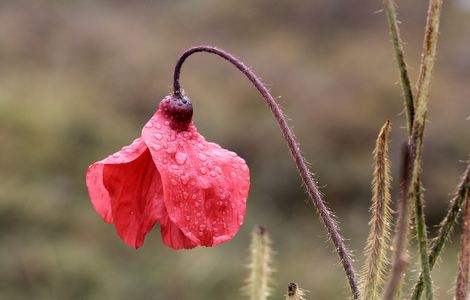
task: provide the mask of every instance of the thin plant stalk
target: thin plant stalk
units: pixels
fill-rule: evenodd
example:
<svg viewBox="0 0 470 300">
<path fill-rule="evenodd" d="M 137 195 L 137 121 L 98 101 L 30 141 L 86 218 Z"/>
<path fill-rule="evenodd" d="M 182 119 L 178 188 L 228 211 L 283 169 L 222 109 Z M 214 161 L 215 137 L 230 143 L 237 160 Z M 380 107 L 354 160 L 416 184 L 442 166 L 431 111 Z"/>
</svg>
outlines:
<svg viewBox="0 0 470 300">
<path fill-rule="evenodd" d="M 415 215 L 421 270 L 423 274 L 423 281 L 427 299 L 432 300 L 433 296 L 430 272 L 425 220 L 420 179 L 424 130 L 430 86 L 434 64 L 436 59 L 436 52 L 438 37 L 440 15 L 442 4 L 442 0 L 430 0 L 429 5 L 422 54 L 415 107 L 415 115 L 410 142 L 411 164 L 412 168 L 408 191 L 408 200 L 415 200 Z"/>
<path fill-rule="evenodd" d="M 278 123 L 285 140 L 302 179 L 304 185 L 310 199 L 320 216 L 320 219 L 326 228 L 329 237 L 335 248 L 347 277 L 354 299 L 360 299 L 360 294 L 358 286 L 357 275 L 353 265 L 351 255 L 345 244 L 344 240 L 340 233 L 336 220 L 325 203 L 305 160 L 302 155 L 298 143 L 292 130 L 289 126 L 287 120 L 279 106 L 270 93 L 268 89 L 256 75 L 245 65 L 239 60 L 230 54 L 220 49 L 210 46 L 198 46 L 189 49 L 181 55 L 175 67 L 173 84 L 175 97 L 182 96 L 180 81 L 181 68 L 185 60 L 191 55 L 198 52 L 205 52 L 214 54 L 226 60 L 231 63 L 243 73 L 254 85 L 263 97 L 273 114 Z"/>
<path fill-rule="evenodd" d="M 250 262 L 248 266 L 250 271 L 245 290 L 246 294 L 250 297 L 250 300 L 266 300 L 270 294 L 270 285 L 272 270 L 271 266 L 272 260 L 272 256 L 271 241 L 265 228 L 261 226 L 255 226 L 252 232 L 252 238 L 250 246 Z"/>
<path fill-rule="evenodd" d="M 406 250 L 407 239 L 409 227 L 408 224 L 408 210 L 409 206 L 407 203 L 408 200 L 407 195 L 407 189 L 410 187 L 408 183 L 410 175 L 410 154 L 408 145 L 405 143 L 402 148 L 402 163 L 399 183 L 400 189 L 397 211 L 398 209 L 398 217 L 396 225 L 396 230 L 393 247 L 394 252 L 391 272 L 381 300 L 392 300 L 399 291 L 400 283 L 405 271 L 407 265 Z"/>
<path fill-rule="evenodd" d="M 446 215 L 441 223 L 440 223 L 437 235 L 432 241 L 429 256 L 429 265 L 431 269 L 434 267 L 447 241 L 448 241 L 462 211 L 463 211 L 470 193 L 470 163 L 468 163 L 465 171 L 461 177 L 460 183 L 458 185 L 454 196 L 450 202 L 449 208 Z M 423 289 L 423 274 L 420 274 L 419 279 L 414 288 L 412 294 L 411 299 L 416 300 L 420 299 Z"/>
<path fill-rule="evenodd" d="M 402 88 L 404 101 L 405 111 L 407 119 L 407 124 L 408 134 L 411 136 L 412 127 L 414 118 L 414 105 L 413 94 L 406 63 L 404 57 L 403 42 L 401 38 L 398 23 L 395 4 L 393 0 L 385 0 L 384 2 L 385 10 L 389 26 L 389 30 L 392 41 L 395 57 L 396 61 L 398 65 L 400 76 L 400 80 Z"/>
<path fill-rule="evenodd" d="M 389 31 L 391 38 L 396 62 L 398 67 L 404 103 L 407 125 L 408 141 L 411 142 L 412 133 L 415 114 L 415 107 L 414 98 L 406 62 L 405 62 L 403 42 L 401 38 L 398 19 L 397 18 L 396 5 L 394 0 L 384 0 L 384 6 L 389 27 Z M 412 201 L 407 201 L 407 205 L 408 205 L 406 218 L 409 225 L 413 227 L 414 220 L 413 216 L 414 206 Z M 397 290 L 396 297 L 401 298 L 402 287 L 404 282 L 404 275 L 398 281 L 396 289 Z M 407 231 L 406 238 L 405 251 L 414 235 Z M 415 195 L 419 195 L 420 190 L 420 186 L 418 183 L 415 187 Z"/>
<path fill-rule="evenodd" d="M 458 272 L 456 285 L 455 300 L 466 300 L 467 298 L 468 278 L 469 274 L 470 262 L 470 204 L 468 200 L 468 194 L 467 197 L 467 201 L 465 211 L 464 220 L 462 228 L 460 249 L 458 263 Z"/>
<path fill-rule="evenodd" d="M 390 238 L 390 230 L 392 214 L 390 193 L 391 185 L 390 164 L 388 156 L 389 137 L 391 132 L 391 124 L 388 120 L 381 129 L 377 139 L 374 151 L 374 167 L 372 187 L 373 194 L 371 208 L 370 231 L 365 251 L 366 261 L 363 268 L 361 276 L 361 293 L 364 300 L 374 300 L 378 299 L 381 293 L 387 270 L 389 264 L 388 253 Z"/>
</svg>

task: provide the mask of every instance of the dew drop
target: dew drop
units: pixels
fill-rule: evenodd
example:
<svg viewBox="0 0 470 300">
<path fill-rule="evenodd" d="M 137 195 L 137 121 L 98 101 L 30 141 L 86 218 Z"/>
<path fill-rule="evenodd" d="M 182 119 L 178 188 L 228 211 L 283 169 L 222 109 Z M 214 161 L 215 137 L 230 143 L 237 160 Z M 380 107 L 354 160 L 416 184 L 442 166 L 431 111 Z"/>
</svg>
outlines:
<svg viewBox="0 0 470 300">
<path fill-rule="evenodd" d="M 205 167 L 201 167 L 200 170 L 201 174 L 203 174 L 203 175 L 207 173 L 207 169 Z"/>
<path fill-rule="evenodd" d="M 188 182 L 190 177 L 188 175 L 184 175 L 181 177 L 181 181 L 183 185 L 187 185 Z"/>
<path fill-rule="evenodd" d="M 161 125 L 158 123 L 154 126 L 158 129 L 161 129 Z"/>
<path fill-rule="evenodd" d="M 162 134 L 158 133 L 156 135 L 155 133 L 155 138 L 159 140 L 161 140 L 163 138 Z"/>
<path fill-rule="evenodd" d="M 145 123 L 147 124 L 143 127 L 148 128 L 152 128 L 153 126 L 154 125 L 150 122 L 147 122 L 149 123 Z"/>
<path fill-rule="evenodd" d="M 177 181 L 173 179 L 171 179 L 171 184 L 175 186 L 177 185 Z"/>
<path fill-rule="evenodd" d="M 198 157 L 201 161 L 206 161 L 207 159 L 207 158 L 204 154 L 200 153 L 199 152 Z"/>
<path fill-rule="evenodd" d="M 187 158 L 187 154 L 182 152 L 177 152 L 175 156 L 175 159 L 178 164 L 182 165 L 186 162 Z"/>
<path fill-rule="evenodd" d="M 192 197 L 193 201 L 194 200 L 197 198 L 197 194 L 193 194 Z"/>
<path fill-rule="evenodd" d="M 216 177 L 216 173 L 214 171 L 210 171 L 210 173 L 209 173 L 211 177 Z"/>
</svg>

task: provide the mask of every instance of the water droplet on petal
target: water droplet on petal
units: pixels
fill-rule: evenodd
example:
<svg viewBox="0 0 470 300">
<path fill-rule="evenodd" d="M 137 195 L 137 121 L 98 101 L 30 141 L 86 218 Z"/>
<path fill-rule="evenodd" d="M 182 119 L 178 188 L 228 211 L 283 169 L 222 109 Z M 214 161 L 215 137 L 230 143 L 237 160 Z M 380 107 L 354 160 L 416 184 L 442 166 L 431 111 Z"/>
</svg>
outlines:
<svg viewBox="0 0 470 300">
<path fill-rule="evenodd" d="M 193 201 L 194 200 L 197 198 L 197 194 L 193 194 L 192 197 Z"/>
<path fill-rule="evenodd" d="M 156 127 L 157 129 L 161 129 L 161 125 L 158 123 L 157 122 Z"/>
<path fill-rule="evenodd" d="M 175 156 L 175 159 L 178 164 L 182 165 L 186 162 L 187 158 L 187 154 L 182 152 L 177 152 Z"/>
<path fill-rule="evenodd" d="M 216 177 L 216 173 L 214 171 L 210 171 L 210 173 L 209 173 L 211 177 Z"/>
<path fill-rule="evenodd" d="M 183 185 L 187 185 L 188 182 L 190 177 L 188 175 L 185 175 L 181 176 L 181 181 Z"/>
<path fill-rule="evenodd" d="M 175 186 L 177 185 L 177 181 L 173 179 L 171 179 L 171 184 Z"/>
<path fill-rule="evenodd" d="M 148 128 L 152 128 L 153 126 L 154 125 L 150 122 L 147 122 L 149 123 L 145 123 L 147 124 L 143 127 Z"/>
<path fill-rule="evenodd" d="M 156 139 L 161 140 L 163 138 L 162 134 L 158 133 L 156 133 L 155 136 Z"/>
<path fill-rule="evenodd" d="M 206 161 L 207 159 L 207 158 L 204 154 L 200 153 L 199 152 L 198 157 L 201 161 Z"/>
<path fill-rule="evenodd" d="M 203 175 L 207 173 L 207 169 L 205 167 L 201 167 L 200 170 L 200 171 Z"/>
</svg>

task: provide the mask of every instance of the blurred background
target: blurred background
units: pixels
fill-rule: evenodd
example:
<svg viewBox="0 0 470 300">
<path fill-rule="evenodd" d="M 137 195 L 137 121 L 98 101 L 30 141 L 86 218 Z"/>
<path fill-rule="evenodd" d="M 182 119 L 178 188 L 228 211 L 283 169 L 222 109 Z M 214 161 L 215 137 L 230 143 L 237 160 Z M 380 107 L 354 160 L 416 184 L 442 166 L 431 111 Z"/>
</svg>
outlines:
<svg viewBox="0 0 470 300">
<path fill-rule="evenodd" d="M 293 280 L 311 292 L 308 299 L 345 299 L 349 292 L 342 270 L 318 220 L 301 187 L 301 182 L 274 120 L 255 89 L 235 68 L 212 55 L 200 54 L 191 57 L 183 69 L 182 82 L 195 107 L 195 123 L 206 138 L 236 152 L 246 159 L 251 169 L 252 182 L 245 224 L 233 241 L 215 248 L 200 248 L 189 251 L 174 251 L 162 245 L 158 226 L 147 237 L 145 245 L 137 251 L 126 246 L 116 234 L 113 226 L 105 224 L 94 210 L 89 200 L 84 180 L 88 165 L 116 151 L 140 135 L 140 129 L 154 112 L 160 100 L 170 92 L 173 67 L 180 53 L 190 46 L 202 44 L 215 45 L 235 54 L 263 78 L 286 112 L 329 204 L 337 214 L 343 232 L 355 254 L 357 269 L 363 262 L 362 250 L 368 229 L 372 152 L 377 133 L 387 118 L 394 124 L 391 157 L 396 178 L 400 144 L 406 139 L 405 120 L 398 77 L 381 1 L 320 0 L 316 1 L 218 1 L 214 0 L 162 1 L 139 0 L 133 1 L 0 0 L 0 299 L 242 299 L 240 289 L 244 284 L 250 232 L 254 224 L 264 224 L 270 232 L 275 250 L 274 299 L 282 299 L 287 284 Z M 432 87 L 424 152 L 424 177 L 426 208 L 430 233 L 443 215 L 469 152 L 470 45 L 470 0 L 445 1 L 437 63 Z M 407 60 L 413 81 L 417 78 L 427 1 L 399 1 L 399 15 Z M 433 272 L 441 299 L 449 299 L 456 267 L 456 243 L 447 249 L 443 262 Z"/>
</svg>

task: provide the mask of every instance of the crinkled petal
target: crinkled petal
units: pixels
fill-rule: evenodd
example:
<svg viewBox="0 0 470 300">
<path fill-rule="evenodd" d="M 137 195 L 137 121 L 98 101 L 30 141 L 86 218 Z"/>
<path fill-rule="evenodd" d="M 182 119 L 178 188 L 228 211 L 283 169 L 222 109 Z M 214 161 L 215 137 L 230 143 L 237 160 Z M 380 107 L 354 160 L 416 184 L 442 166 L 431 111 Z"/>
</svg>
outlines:
<svg viewBox="0 0 470 300">
<path fill-rule="evenodd" d="M 149 149 L 140 137 L 127 147 L 101 161 L 95 163 L 89 167 L 86 178 L 89 194 L 94 207 L 106 222 L 113 223 L 119 236 L 129 245 L 138 248 L 143 244 L 145 236 L 152 228 L 158 220 L 165 215 L 163 197 L 163 188 L 160 175 L 153 161 Z"/>
<path fill-rule="evenodd" d="M 207 142 L 197 131 L 191 122 L 187 131 L 177 131 L 172 129 L 166 116 L 162 112 L 158 111 L 146 125 L 142 132 L 142 137 L 150 150 L 153 159 L 160 173 L 164 191 L 164 200 L 170 221 L 174 223 L 188 239 L 198 245 L 209 246 L 214 246 L 231 239 L 238 231 L 244 219 L 249 188 L 249 170 L 244 160 L 239 157 L 233 152 L 223 149 L 219 145 Z M 170 240 L 165 234 L 163 239 Z"/>
<path fill-rule="evenodd" d="M 160 220 L 161 228 L 162 239 L 164 244 L 174 249 L 191 249 L 197 246 L 197 243 L 186 237 L 184 233 L 180 230 L 178 226 L 171 221 L 168 215 L 167 215 Z"/>
</svg>

